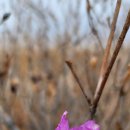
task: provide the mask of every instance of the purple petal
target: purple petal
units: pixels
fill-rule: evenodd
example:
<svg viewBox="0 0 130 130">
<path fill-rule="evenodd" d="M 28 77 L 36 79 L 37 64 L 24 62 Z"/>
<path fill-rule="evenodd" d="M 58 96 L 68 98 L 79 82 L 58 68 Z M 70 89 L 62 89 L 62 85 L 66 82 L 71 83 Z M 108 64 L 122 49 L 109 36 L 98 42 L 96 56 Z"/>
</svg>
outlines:
<svg viewBox="0 0 130 130">
<path fill-rule="evenodd" d="M 69 130 L 100 130 L 100 128 L 98 124 L 96 124 L 94 120 L 90 120 L 80 126 L 79 127 L 75 127 Z"/>
<path fill-rule="evenodd" d="M 69 126 L 68 120 L 67 117 L 68 112 L 66 111 L 65 111 L 62 116 L 60 122 L 55 130 L 100 130 L 100 126 L 97 124 L 96 123 L 94 120 L 90 120 L 79 126 L 74 127 L 70 129 Z"/>
<path fill-rule="evenodd" d="M 55 130 L 69 130 L 69 125 L 67 117 L 66 117 L 68 113 L 69 112 L 65 111 L 62 116 L 60 122 Z"/>
<path fill-rule="evenodd" d="M 100 126 L 97 124 L 96 124 L 94 120 L 90 120 L 88 121 L 84 124 L 82 125 L 87 128 L 89 129 L 87 130 L 100 130 Z"/>
</svg>

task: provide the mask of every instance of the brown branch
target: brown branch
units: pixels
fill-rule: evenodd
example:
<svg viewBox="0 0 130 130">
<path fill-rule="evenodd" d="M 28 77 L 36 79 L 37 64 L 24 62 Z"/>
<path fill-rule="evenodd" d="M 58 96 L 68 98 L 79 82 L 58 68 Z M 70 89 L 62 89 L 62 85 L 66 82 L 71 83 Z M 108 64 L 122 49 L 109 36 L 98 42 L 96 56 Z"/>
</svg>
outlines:
<svg viewBox="0 0 130 130">
<path fill-rule="evenodd" d="M 108 38 L 107 45 L 106 47 L 104 56 L 101 68 L 101 70 L 97 86 L 95 94 L 96 93 L 99 91 L 102 81 L 104 77 L 105 72 L 108 65 L 109 55 L 110 57 L 110 51 L 112 43 L 113 40 L 116 27 L 116 25 L 120 9 L 121 5 L 121 0 L 117 0 L 115 11 L 113 18 L 113 20 L 111 26 L 111 30 Z"/>
<path fill-rule="evenodd" d="M 97 38 L 99 46 L 100 46 L 102 52 L 104 52 L 104 50 L 99 34 L 98 36 L 98 32 L 94 25 L 92 16 L 91 15 L 91 10 L 93 9 L 91 5 L 89 0 L 86 0 L 87 6 L 86 7 L 86 11 L 88 14 L 88 20 L 90 28 L 94 36 Z"/>
<path fill-rule="evenodd" d="M 80 88 L 82 92 L 85 97 L 87 102 L 89 105 L 90 107 L 91 105 L 91 100 L 90 99 L 85 92 L 81 83 L 77 75 L 71 62 L 70 61 L 66 61 L 66 63 L 70 69 L 72 73 Z"/>
<path fill-rule="evenodd" d="M 104 76 L 102 80 L 99 88 L 98 91 L 96 91 L 93 102 L 91 110 L 91 118 L 93 118 L 96 112 L 97 106 L 99 102 L 101 96 L 107 80 L 114 64 L 118 54 L 122 45 L 124 40 L 129 28 L 130 24 L 130 11 L 129 9 L 128 15 L 127 17 L 122 31 L 117 42 L 117 44 L 113 54 L 110 62 L 105 72 Z"/>
<path fill-rule="evenodd" d="M 114 36 L 115 31 L 116 27 L 117 20 L 118 18 L 121 5 L 121 1 L 123 0 L 117 0 L 115 11 L 113 18 L 112 25 L 111 23 L 111 28 L 107 43 L 107 46 L 106 47 L 104 56 L 102 65 L 101 70 L 101 76 L 104 75 L 106 68 L 107 67 L 109 58 L 110 52 L 111 47 Z"/>
</svg>

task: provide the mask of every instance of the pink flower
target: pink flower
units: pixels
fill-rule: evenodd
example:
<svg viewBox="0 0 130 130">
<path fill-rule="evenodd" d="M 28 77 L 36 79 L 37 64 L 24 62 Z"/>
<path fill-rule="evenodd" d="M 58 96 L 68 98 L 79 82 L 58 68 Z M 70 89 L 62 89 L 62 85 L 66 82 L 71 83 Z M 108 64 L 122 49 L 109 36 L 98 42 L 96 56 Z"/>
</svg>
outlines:
<svg viewBox="0 0 130 130">
<path fill-rule="evenodd" d="M 89 120 L 83 124 L 82 125 L 71 128 L 69 128 L 69 122 L 68 124 L 67 113 L 69 112 L 65 111 L 62 116 L 60 122 L 55 130 L 100 130 L 100 128 L 98 124 L 95 124 L 97 123 L 93 120 Z"/>
</svg>

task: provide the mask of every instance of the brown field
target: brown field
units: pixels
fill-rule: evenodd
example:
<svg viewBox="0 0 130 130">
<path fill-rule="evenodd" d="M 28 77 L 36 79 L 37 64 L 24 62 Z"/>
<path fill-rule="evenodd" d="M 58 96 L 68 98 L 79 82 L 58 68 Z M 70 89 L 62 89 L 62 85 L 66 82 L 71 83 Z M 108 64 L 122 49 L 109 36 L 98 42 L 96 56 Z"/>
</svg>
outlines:
<svg viewBox="0 0 130 130">
<path fill-rule="evenodd" d="M 3 48 L 0 52 L 0 90 L 0 119 L 3 123 L 0 124 L 0 130 L 54 130 L 58 123 L 63 112 L 66 110 L 69 112 L 69 116 L 68 116 L 71 126 L 82 124 L 84 122 L 89 118 L 89 107 L 81 91 L 70 70 L 65 63 L 66 60 L 70 60 L 73 64 L 83 86 L 85 91 L 92 97 L 94 93 L 97 82 L 98 81 L 102 58 L 103 57 L 101 53 L 95 49 L 82 49 L 79 47 L 70 46 L 66 46 L 66 48 L 62 48 L 58 46 L 52 49 L 35 48 L 33 47 L 29 48 L 27 47 L 13 46 L 10 50 L 6 50 L 5 52 Z M 130 128 L 130 100 L 130 89 L 129 85 L 130 71 L 129 65 L 130 57 L 129 58 L 130 49 L 122 48 L 118 57 L 115 64 L 105 88 L 99 104 L 96 115 L 97 120 L 101 126 L 102 130 L 124 130 L 122 129 L 129 130 Z"/>
</svg>

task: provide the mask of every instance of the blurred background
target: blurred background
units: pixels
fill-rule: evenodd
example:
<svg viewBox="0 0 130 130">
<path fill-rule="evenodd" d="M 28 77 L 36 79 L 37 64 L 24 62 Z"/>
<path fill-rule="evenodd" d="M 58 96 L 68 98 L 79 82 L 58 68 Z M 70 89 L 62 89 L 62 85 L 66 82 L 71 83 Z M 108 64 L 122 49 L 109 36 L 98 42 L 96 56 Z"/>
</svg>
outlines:
<svg viewBox="0 0 130 130">
<path fill-rule="evenodd" d="M 0 0 L 0 19 L 2 20 L 4 13 L 10 13 L 11 15 L 8 20 L 0 25 L 0 130 L 54 130 L 59 122 L 62 114 L 66 109 L 69 113 L 68 117 L 70 122 L 70 126 L 80 125 L 88 119 L 89 115 L 89 107 L 82 93 L 71 72 L 65 63 L 66 59 L 72 62 L 84 88 L 85 92 L 87 92 L 91 98 L 93 97 L 96 87 L 100 71 L 104 51 L 110 30 L 110 27 L 114 12 L 116 1 L 110 0 L 48 0 Z M 106 86 L 105 90 L 99 104 L 96 116 L 97 120 L 101 126 L 102 130 L 114 129 L 115 130 L 130 130 L 130 101 L 129 103 L 130 95 L 129 81 L 130 75 L 130 30 L 126 37 L 122 48 Z M 129 9 L 130 9 L 130 0 L 123 0 L 122 3 L 111 51 L 112 53 L 122 29 Z"/>
</svg>

